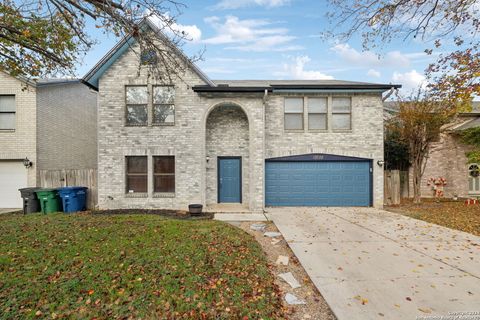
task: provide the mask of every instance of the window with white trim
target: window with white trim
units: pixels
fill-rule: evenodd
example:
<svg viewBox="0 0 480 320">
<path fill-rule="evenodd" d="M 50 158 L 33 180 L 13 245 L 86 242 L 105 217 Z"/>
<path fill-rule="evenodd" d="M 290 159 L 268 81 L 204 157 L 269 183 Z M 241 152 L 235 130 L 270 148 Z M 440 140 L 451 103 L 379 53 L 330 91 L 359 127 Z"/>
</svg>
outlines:
<svg viewBox="0 0 480 320">
<path fill-rule="evenodd" d="M 480 194 L 480 166 L 477 164 L 470 164 L 468 168 L 469 173 L 468 171 L 469 177 L 468 175 L 469 185 L 469 194 Z"/>
<path fill-rule="evenodd" d="M 15 95 L 0 95 L 0 130 L 14 130 L 16 126 L 16 116 L 15 99 Z"/>
</svg>

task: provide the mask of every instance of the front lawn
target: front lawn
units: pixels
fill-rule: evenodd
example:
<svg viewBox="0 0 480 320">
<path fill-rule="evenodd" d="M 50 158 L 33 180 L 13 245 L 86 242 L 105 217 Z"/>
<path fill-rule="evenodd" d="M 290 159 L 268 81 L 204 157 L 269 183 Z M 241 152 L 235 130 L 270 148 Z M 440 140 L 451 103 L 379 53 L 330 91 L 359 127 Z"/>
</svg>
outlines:
<svg viewBox="0 0 480 320">
<path fill-rule="evenodd" d="M 480 236 L 480 205 L 465 205 L 463 201 L 451 201 L 444 199 L 438 203 L 433 199 L 422 199 L 422 204 L 414 204 L 410 199 L 403 199 L 401 206 L 390 207 L 390 211 L 398 212 L 411 217 L 451 228 L 471 233 Z"/>
<path fill-rule="evenodd" d="M 184 221 L 168 219 L 155 215 L 104 215 L 76 214 L 26 215 L 11 214 L 0 216 L 0 319 L 23 318 L 68 318 L 105 319 L 118 318 L 177 319 L 279 319 L 284 318 L 281 299 L 261 248 L 253 237 L 229 225 L 214 221 Z"/>
</svg>

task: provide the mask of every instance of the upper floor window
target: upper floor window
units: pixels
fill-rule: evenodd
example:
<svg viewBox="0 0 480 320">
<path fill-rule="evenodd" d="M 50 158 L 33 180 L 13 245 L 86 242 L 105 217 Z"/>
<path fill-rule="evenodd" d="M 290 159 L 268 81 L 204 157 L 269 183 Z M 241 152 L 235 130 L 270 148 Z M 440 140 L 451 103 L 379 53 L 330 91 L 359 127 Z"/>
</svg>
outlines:
<svg viewBox="0 0 480 320">
<path fill-rule="evenodd" d="M 126 156 L 126 193 L 147 193 L 147 179 L 148 173 L 147 156 Z"/>
<path fill-rule="evenodd" d="M 174 124 L 175 120 L 175 111 L 174 104 L 175 94 L 175 90 L 173 86 L 153 86 L 153 124 Z"/>
<path fill-rule="evenodd" d="M 126 86 L 126 124 L 136 126 L 146 126 L 148 123 L 148 91 L 147 86 Z"/>
<path fill-rule="evenodd" d="M 16 119 L 15 96 L 13 95 L 0 95 L 0 130 L 14 130 L 15 128 Z"/>
<path fill-rule="evenodd" d="M 303 105 L 304 99 L 302 98 L 285 98 L 284 105 L 284 128 L 287 130 L 303 130 L 303 123 L 304 103 Z"/>
<path fill-rule="evenodd" d="M 327 130 L 327 98 L 308 98 L 308 129 Z"/>
<path fill-rule="evenodd" d="M 351 130 L 351 98 L 345 97 L 333 97 L 332 100 L 332 129 L 337 130 Z"/>
</svg>

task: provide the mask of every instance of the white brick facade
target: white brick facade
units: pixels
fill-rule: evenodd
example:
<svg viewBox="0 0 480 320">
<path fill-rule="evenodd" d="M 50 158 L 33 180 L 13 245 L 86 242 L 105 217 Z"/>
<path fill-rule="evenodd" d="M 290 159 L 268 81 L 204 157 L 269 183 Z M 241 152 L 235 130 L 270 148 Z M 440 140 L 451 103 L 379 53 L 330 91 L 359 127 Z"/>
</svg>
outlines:
<svg viewBox="0 0 480 320">
<path fill-rule="evenodd" d="M 189 71 L 175 84 L 175 126 L 151 126 L 131 127 L 125 125 L 125 85 L 150 85 L 161 84 L 145 74 L 144 70 L 138 71 L 137 56 L 128 49 L 99 79 L 98 122 L 99 207 L 104 208 L 171 208 L 186 209 L 189 203 L 211 204 L 217 201 L 216 173 L 217 175 L 217 156 L 242 156 L 243 202 L 253 213 L 264 209 L 264 177 L 265 159 L 272 157 L 311 153 L 326 153 L 367 158 L 373 160 L 373 205 L 380 208 L 383 204 L 383 168 L 376 164 L 378 160 L 383 160 L 383 107 L 380 93 L 360 94 L 351 94 L 352 100 L 352 130 L 340 132 L 308 132 L 285 132 L 283 121 L 283 94 L 226 93 L 222 94 L 199 94 L 191 90 L 193 86 L 206 84 L 195 72 Z M 175 194 L 157 195 L 153 193 L 152 156 L 175 155 Z M 125 156 L 148 155 L 148 194 L 126 194 L 126 179 Z"/>
<path fill-rule="evenodd" d="M 0 71 L 0 95 L 15 95 L 16 121 L 14 130 L 0 130 L 0 160 L 21 160 L 27 158 L 33 162 L 33 166 L 27 169 L 27 174 L 28 186 L 36 186 L 36 172 L 37 168 L 36 163 L 37 158 L 36 145 L 36 121 L 37 117 L 36 102 L 36 91 L 35 87 L 8 75 Z"/>
</svg>

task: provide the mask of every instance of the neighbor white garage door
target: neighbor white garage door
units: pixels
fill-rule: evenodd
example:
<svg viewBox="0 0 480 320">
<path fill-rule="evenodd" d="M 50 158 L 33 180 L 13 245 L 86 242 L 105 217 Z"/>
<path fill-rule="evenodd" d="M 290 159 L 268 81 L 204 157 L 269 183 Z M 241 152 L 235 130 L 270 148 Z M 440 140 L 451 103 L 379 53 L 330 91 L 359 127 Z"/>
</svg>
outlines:
<svg viewBox="0 0 480 320">
<path fill-rule="evenodd" d="M 27 187 L 27 169 L 23 165 L 22 161 L 0 161 L 0 208 L 23 208 L 22 200 L 20 196 L 19 188 Z"/>
</svg>

